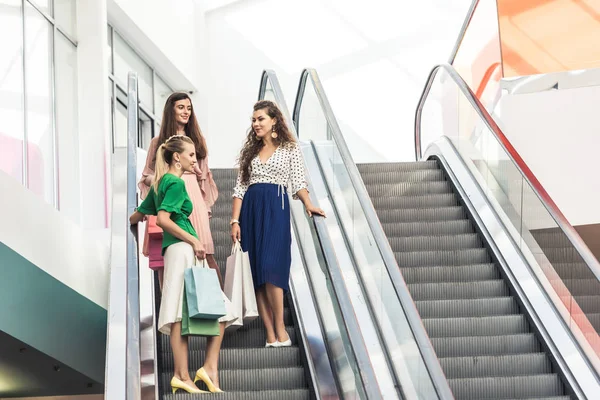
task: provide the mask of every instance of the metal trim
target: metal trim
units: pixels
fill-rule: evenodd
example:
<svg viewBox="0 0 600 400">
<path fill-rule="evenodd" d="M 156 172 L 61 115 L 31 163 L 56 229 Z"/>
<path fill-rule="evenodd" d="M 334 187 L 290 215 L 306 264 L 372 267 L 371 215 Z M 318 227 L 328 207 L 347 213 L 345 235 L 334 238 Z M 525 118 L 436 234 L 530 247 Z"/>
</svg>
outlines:
<svg viewBox="0 0 600 400">
<path fill-rule="evenodd" d="M 368 398 L 382 398 L 365 343 L 362 339 L 360 325 L 351 306 L 351 301 L 346 290 L 342 274 L 326 227 L 322 217 L 314 217 L 313 221 L 324 256 L 328 266 L 327 270 L 341 311 L 344 318 L 344 324 L 351 341 L 353 352 L 359 366 L 360 374 L 364 389 Z M 283 96 L 282 90 L 275 72 L 267 69 L 263 71 L 259 89 L 259 99 L 263 99 L 266 92 L 266 86 L 270 81 L 275 99 L 293 135 L 298 138 L 296 130 Z M 308 182 L 309 194 L 314 205 L 319 206 L 312 189 L 312 184 Z"/>
<path fill-rule="evenodd" d="M 127 371 L 126 382 L 126 399 L 131 400 L 139 400 L 141 396 L 141 368 L 140 345 L 140 315 L 138 250 L 137 244 L 133 231 L 127 228 L 127 262 L 126 327 L 126 367 Z M 138 97 L 137 74 L 133 72 L 128 72 L 128 119 L 127 124 L 128 130 L 127 153 L 127 215 L 131 215 L 135 209 L 137 201 L 137 181 L 136 177 L 137 165 L 137 142 L 139 113 L 138 108 Z M 128 225 L 128 220 L 122 222 Z"/>
<path fill-rule="evenodd" d="M 299 126 L 299 120 L 302 101 L 307 81 L 310 78 L 328 123 L 333 140 L 338 149 L 368 223 L 376 242 L 394 288 L 399 299 L 428 371 L 434 387 L 441 399 L 450 399 L 454 398 L 438 359 L 423 325 L 415 304 L 403 278 L 388 239 L 381 225 L 356 164 L 355 164 L 325 93 L 324 89 L 315 69 L 305 69 L 301 76 L 294 108 L 294 118 L 295 126 Z"/>
<path fill-rule="evenodd" d="M 417 162 L 422 156 L 421 129 L 422 112 L 427 98 L 438 72 L 443 69 L 454 82 L 495 138 L 500 146 L 521 174 L 523 178 L 529 185 L 554 220 L 567 237 L 584 261 L 592 271 L 598 280 L 600 280 L 600 263 L 591 252 L 574 228 L 568 221 L 516 150 L 511 144 L 493 119 L 462 78 L 450 64 L 441 64 L 434 67 L 430 73 L 425 87 L 418 103 L 415 116 L 415 154 Z"/>
</svg>

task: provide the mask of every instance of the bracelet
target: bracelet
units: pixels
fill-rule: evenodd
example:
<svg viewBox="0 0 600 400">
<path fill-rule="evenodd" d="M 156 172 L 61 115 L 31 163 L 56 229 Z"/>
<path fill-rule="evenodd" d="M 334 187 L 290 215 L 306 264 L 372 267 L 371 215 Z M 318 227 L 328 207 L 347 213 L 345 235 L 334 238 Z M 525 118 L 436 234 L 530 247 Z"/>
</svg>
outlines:
<svg viewBox="0 0 600 400">
<path fill-rule="evenodd" d="M 236 219 L 231 219 L 230 224 L 231 225 L 235 224 L 236 222 L 239 226 L 239 221 Z"/>
</svg>

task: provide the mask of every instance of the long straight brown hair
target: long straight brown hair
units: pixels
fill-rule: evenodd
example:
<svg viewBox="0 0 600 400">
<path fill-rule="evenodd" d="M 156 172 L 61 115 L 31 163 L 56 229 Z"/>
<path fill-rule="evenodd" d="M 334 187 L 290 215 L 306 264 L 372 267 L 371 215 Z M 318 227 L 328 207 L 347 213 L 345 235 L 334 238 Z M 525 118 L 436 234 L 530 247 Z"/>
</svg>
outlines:
<svg viewBox="0 0 600 400">
<path fill-rule="evenodd" d="M 198 161 L 204 159 L 207 155 L 207 148 L 205 139 L 200 129 L 195 113 L 192 101 L 188 94 L 183 92 L 175 92 L 170 95 L 165 104 L 163 112 L 163 116 L 161 124 L 160 133 L 158 137 L 157 149 L 171 137 L 177 134 L 177 125 L 175 115 L 175 102 L 186 99 L 189 100 L 192 107 L 188 122 L 185 126 L 185 135 L 191 139 L 194 144 Z M 153 164 L 156 164 L 156 152 L 153 158 Z"/>
</svg>

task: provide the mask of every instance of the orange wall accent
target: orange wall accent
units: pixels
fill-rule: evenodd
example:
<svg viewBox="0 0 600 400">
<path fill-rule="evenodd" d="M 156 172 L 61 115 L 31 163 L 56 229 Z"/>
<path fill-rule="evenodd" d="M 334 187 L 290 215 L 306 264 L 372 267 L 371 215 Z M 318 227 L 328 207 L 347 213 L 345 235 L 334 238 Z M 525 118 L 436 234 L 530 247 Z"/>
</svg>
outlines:
<svg viewBox="0 0 600 400">
<path fill-rule="evenodd" d="M 600 67 L 600 0 L 497 0 L 502 57 L 504 77 L 520 76 Z"/>
</svg>

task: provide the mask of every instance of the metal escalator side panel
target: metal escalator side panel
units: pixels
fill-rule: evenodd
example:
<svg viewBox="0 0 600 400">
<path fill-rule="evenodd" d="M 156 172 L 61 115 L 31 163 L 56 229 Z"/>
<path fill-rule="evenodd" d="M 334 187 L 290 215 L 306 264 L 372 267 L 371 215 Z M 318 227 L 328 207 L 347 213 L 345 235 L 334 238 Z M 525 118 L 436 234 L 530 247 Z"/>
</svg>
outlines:
<svg viewBox="0 0 600 400">
<path fill-rule="evenodd" d="M 491 204 L 485 193 L 465 163 L 469 162 L 462 158 L 452 143 L 447 139 L 442 139 L 429 146 L 424 156 L 429 159 L 433 157 L 440 161 L 457 189 L 462 200 L 474 219 L 479 231 L 483 235 L 500 267 L 504 278 L 517 295 L 521 306 L 529 316 L 547 351 L 559 366 L 561 375 L 578 398 L 592 398 L 600 392 L 600 382 L 596 373 L 556 309 L 506 228 L 502 218 Z"/>
</svg>

